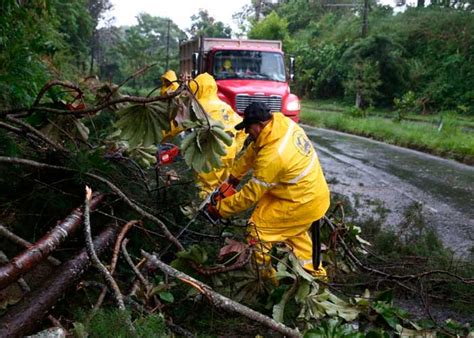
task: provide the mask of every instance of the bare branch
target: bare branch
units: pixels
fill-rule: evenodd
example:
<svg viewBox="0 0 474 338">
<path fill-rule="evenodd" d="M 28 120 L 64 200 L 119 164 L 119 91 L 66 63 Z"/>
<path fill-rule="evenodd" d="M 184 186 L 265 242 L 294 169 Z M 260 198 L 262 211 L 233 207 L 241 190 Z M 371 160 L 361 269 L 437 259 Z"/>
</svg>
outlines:
<svg viewBox="0 0 474 338">
<path fill-rule="evenodd" d="M 34 107 L 38 105 L 41 99 L 44 95 L 51 87 L 56 86 L 60 86 L 72 89 L 76 91 L 79 95 L 82 95 L 82 92 L 80 88 L 76 85 L 70 82 L 66 82 L 57 80 L 51 80 L 43 86 L 36 98 L 32 106 Z"/>
<path fill-rule="evenodd" d="M 122 295 L 118 286 L 116 282 L 113 278 L 110 273 L 101 262 L 98 257 L 93 246 L 90 225 L 90 207 L 92 196 L 92 190 L 86 185 L 86 195 L 84 205 L 84 234 L 86 242 L 86 246 L 87 252 L 94 266 L 100 271 L 111 288 L 113 292 L 115 299 L 120 310 L 125 311 L 125 307 Z"/>
<path fill-rule="evenodd" d="M 61 145 L 54 142 L 47 137 L 45 135 L 29 124 L 22 121 L 12 116 L 7 116 L 6 119 L 12 122 L 21 126 L 50 146 L 57 151 L 59 151 L 63 153 L 68 153 L 68 151 Z"/>
<path fill-rule="evenodd" d="M 128 244 L 128 239 L 124 239 L 121 246 L 122 250 L 122 253 L 124 256 L 127 262 L 134 272 L 135 274 L 138 278 L 147 291 L 151 289 L 151 285 L 152 286 L 140 272 L 133 262 L 126 248 L 127 242 Z"/>
<path fill-rule="evenodd" d="M 138 70 L 119 84 L 105 97 L 104 98 L 100 103 L 108 101 L 113 94 L 117 92 L 119 88 L 120 88 L 126 83 L 132 79 L 144 73 L 150 69 L 151 68 L 157 65 L 157 63 L 153 63 L 155 64 L 147 65 Z"/>
<path fill-rule="evenodd" d="M 147 258 L 149 262 L 156 266 L 166 274 L 175 277 L 197 289 L 201 293 L 207 297 L 214 306 L 223 309 L 238 313 L 246 317 L 263 324 L 275 331 L 289 337 L 301 337 L 300 332 L 296 329 L 292 329 L 281 323 L 277 322 L 270 318 L 241 304 L 234 301 L 214 291 L 208 286 L 201 282 L 187 275 L 160 261 L 157 257 L 142 250 L 142 255 Z"/>
</svg>

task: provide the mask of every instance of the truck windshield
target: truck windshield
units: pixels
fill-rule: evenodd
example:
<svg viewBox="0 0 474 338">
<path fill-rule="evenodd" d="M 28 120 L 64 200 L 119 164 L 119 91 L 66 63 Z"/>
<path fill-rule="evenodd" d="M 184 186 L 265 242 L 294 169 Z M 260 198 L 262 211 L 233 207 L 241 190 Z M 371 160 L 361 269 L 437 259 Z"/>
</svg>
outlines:
<svg viewBox="0 0 474 338">
<path fill-rule="evenodd" d="M 235 50 L 229 50 L 225 51 L 218 51 L 214 53 L 213 74 L 216 80 L 229 79 L 248 79 L 269 80 L 286 82 L 286 77 L 284 64 L 282 54 L 274 52 L 248 51 Z"/>
</svg>

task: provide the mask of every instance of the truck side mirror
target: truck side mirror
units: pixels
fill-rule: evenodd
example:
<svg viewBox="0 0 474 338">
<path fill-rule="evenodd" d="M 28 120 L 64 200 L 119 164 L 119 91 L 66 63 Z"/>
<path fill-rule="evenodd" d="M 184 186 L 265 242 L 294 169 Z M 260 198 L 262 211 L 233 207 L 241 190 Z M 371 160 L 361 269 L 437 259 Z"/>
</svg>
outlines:
<svg viewBox="0 0 474 338">
<path fill-rule="evenodd" d="M 199 71 L 198 67 L 199 65 L 199 53 L 196 52 L 192 54 L 192 70 L 191 74 L 192 78 L 196 77 L 198 75 Z"/>
<path fill-rule="evenodd" d="M 295 59 L 294 57 L 290 57 L 289 60 L 290 60 L 289 65 L 289 73 L 290 81 L 294 81 L 295 75 L 294 76 L 295 70 Z"/>
</svg>

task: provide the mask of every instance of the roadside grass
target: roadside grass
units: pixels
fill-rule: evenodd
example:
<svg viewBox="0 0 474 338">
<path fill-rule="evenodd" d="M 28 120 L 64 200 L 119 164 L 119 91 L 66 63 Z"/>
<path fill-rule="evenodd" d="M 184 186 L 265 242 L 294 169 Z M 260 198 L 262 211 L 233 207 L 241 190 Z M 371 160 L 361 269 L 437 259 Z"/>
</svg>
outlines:
<svg viewBox="0 0 474 338">
<path fill-rule="evenodd" d="M 469 128 L 472 119 L 461 120 L 449 115 L 444 119 L 443 128 L 439 131 L 437 125 L 403 120 L 398 122 L 394 119 L 381 117 L 372 112 L 368 116 L 362 117 L 355 116 L 350 109 L 344 106 L 339 106 L 339 110 L 335 110 L 336 104 L 330 104 L 331 110 L 327 110 L 312 102 L 303 102 L 300 118 L 302 122 L 313 126 L 337 130 L 367 137 L 393 144 L 426 152 L 436 155 L 457 160 L 469 164 L 474 164 L 474 132 L 467 131 L 462 127 Z M 328 108 L 328 103 L 321 106 Z"/>
</svg>

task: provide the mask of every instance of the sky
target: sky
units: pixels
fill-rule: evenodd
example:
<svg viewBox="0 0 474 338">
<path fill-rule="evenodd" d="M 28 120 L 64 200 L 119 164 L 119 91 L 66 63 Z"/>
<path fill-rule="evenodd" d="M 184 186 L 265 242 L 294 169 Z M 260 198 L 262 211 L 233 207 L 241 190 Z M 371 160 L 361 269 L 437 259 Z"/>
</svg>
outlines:
<svg viewBox="0 0 474 338">
<path fill-rule="evenodd" d="M 116 17 L 112 24 L 116 26 L 133 25 L 137 24 L 136 16 L 140 13 L 144 12 L 154 16 L 168 17 L 174 22 L 183 30 L 190 28 L 191 22 L 190 16 L 198 13 L 200 9 L 206 9 L 211 16 L 227 25 L 231 26 L 233 32 L 237 32 L 237 27 L 231 16 L 237 12 L 245 5 L 251 3 L 251 0 L 150 0 L 110 0 L 113 5 L 113 9 L 108 13 L 107 17 Z M 378 0 L 378 2 L 394 6 L 396 0 Z M 407 6 L 395 8 L 395 12 L 403 11 Z M 416 0 L 405 0 L 408 4 L 412 5 L 416 3 Z"/>
<path fill-rule="evenodd" d="M 212 17 L 230 26 L 234 32 L 238 29 L 232 19 L 232 15 L 240 10 L 245 5 L 251 3 L 251 0 L 169 0 L 165 1 L 161 0 L 110 0 L 114 8 L 107 14 L 116 18 L 113 24 L 117 26 L 128 25 L 132 25 L 137 24 L 136 17 L 139 13 L 144 12 L 154 16 L 168 17 L 174 22 L 183 30 L 190 28 L 191 22 L 190 16 L 198 13 L 200 9 L 206 9 Z"/>
</svg>

